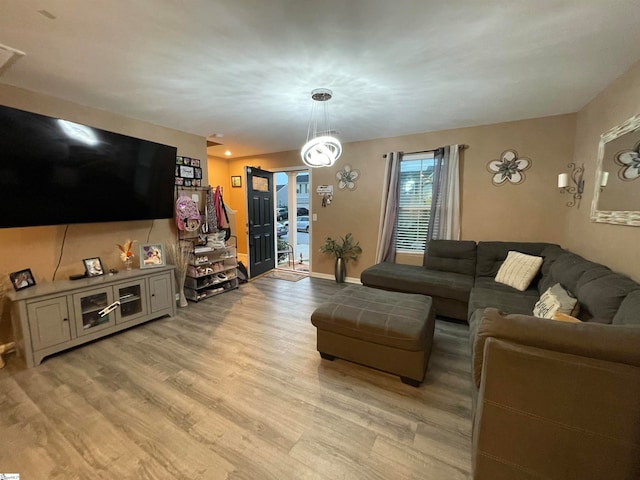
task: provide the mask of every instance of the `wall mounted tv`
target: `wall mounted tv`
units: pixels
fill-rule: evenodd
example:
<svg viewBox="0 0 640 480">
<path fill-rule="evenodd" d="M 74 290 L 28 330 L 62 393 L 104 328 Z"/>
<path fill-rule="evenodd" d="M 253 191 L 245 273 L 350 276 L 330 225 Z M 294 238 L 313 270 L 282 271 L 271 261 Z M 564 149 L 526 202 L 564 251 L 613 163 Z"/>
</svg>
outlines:
<svg viewBox="0 0 640 480">
<path fill-rule="evenodd" d="M 169 146 L 0 105 L 0 228 L 169 218 L 173 217 L 176 147 Z"/>
</svg>

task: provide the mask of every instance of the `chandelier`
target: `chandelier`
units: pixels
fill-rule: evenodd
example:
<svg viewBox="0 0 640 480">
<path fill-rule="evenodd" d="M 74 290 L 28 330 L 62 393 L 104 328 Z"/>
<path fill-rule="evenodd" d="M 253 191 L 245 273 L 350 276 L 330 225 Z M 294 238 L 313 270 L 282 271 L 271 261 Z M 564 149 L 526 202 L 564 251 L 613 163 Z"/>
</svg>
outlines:
<svg viewBox="0 0 640 480">
<path fill-rule="evenodd" d="M 328 111 L 326 102 L 332 98 L 332 90 L 322 89 L 316 89 L 311 92 L 312 104 L 312 109 L 307 136 L 307 140 L 301 151 L 301 156 L 304 163 L 308 166 L 314 168 L 332 166 L 340 156 L 342 151 L 342 147 L 338 139 L 330 135 L 335 132 L 330 129 Z"/>
</svg>

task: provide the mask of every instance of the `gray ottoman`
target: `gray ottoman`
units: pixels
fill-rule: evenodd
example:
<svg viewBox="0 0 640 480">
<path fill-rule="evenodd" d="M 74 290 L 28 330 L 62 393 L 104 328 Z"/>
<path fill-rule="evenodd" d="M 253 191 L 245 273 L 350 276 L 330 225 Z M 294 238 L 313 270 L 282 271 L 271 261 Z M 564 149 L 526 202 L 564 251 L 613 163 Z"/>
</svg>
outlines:
<svg viewBox="0 0 640 480">
<path fill-rule="evenodd" d="M 395 374 L 400 376 L 403 382 L 416 387 L 420 385 L 424 378 L 432 348 L 435 319 L 431 297 L 418 294 L 411 294 L 381 290 L 353 284 L 331 297 L 317 308 L 311 316 L 311 322 L 317 329 L 317 348 L 322 358 L 332 360 L 337 357 Z"/>
</svg>

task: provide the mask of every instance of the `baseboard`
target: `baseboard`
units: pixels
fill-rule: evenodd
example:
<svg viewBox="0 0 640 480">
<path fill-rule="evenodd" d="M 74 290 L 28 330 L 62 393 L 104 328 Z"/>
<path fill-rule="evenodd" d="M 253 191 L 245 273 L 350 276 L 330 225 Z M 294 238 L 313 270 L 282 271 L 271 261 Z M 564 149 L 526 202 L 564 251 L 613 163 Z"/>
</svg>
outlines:
<svg viewBox="0 0 640 480">
<path fill-rule="evenodd" d="M 331 280 L 335 281 L 335 276 L 331 274 L 327 274 L 315 272 L 310 272 L 310 276 L 314 278 L 317 278 Z M 361 282 L 359 278 L 351 277 L 346 277 L 345 282 L 346 283 L 357 284 L 361 284 Z"/>
</svg>

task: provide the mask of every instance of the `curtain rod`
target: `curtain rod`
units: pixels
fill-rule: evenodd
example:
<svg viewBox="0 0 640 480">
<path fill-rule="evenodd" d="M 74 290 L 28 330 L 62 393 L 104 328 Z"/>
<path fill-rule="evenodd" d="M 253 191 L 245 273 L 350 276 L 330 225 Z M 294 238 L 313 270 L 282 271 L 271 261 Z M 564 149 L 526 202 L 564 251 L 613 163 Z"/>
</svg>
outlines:
<svg viewBox="0 0 640 480">
<path fill-rule="evenodd" d="M 428 150 L 411 152 L 402 152 L 404 156 L 405 155 L 415 154 L 422 153 L 427 153 L 439 150 L 437 149 L 432 149 Z M 459 149 L 462 150 L 469 148 L 469 145 L 463 144 L 458 144 Z M 387 154 L 383 154 L 385 155 L 382 155 L 382 158 L 387 158 Z"/>
</svg>

